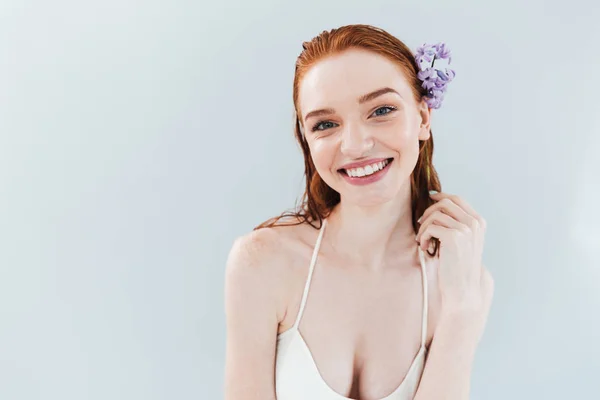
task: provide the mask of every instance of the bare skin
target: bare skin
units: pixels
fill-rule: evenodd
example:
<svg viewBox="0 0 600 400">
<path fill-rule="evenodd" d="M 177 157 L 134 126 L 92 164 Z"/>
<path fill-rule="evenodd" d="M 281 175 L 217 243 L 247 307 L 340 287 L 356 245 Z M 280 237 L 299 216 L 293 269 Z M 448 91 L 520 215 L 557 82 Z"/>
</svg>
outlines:
<svg viewBox="0 0 600 400">
<path fill-rule="evenodd" d="M 422 278 L 414 236 L 387 254 L 384 263 L 375 267 L 338 255 L 331 233 L 326 228 L 307 302 L 299 329 L 311 352 L 323 380 L 335 391 L 346 397 L 364 400 L 383 398 L 394 390 L 404 378 L 420 346 L 422 302 Z M 230 285 L 229 294 L 243 304 L 244 319 L 255 327 L 267 318 L 272 323 L 271 330 L 262 337 L 250 334 L 254 329 L 245 331 L 244 335 L 231 332 L 229 338 L 234 341 L 237 337 L 240 348 L 252 348 L 263 357 L 253 357 L 253 369 L 262 373 L 246 375 L 235 374 L 237 381 L 235 387 L 244 387 L 237 396 L 230 392 L 230 398 L 275 398 L 273 380 L 275 335 L 286 331 L 292 327 L 297 315 L 313 249 L 318 233 L 313 227 L 303 224 L 272 228 L 254 232 L 238 243 L 239 251 L 259 258 L 275 258 L 272 263 L 261 261 L 252 280 L 263 290 L 272 291 L 268 296 L 273 302 L 267 302 L 264 295 L 234 293 L 236 277 Z M 439 313 L 439 295 L 435 270 L 436 259 L 428 259 L 427 266 L 429 293 L 429 315 L 427 343 L 431 342 Z M 228 356 L 229 372 L 234 371 L 236 362 L 245 364 L 243 360 L 230 352 Z M 257 392 L 257 397 L 247 397 L 249 392 Z M 235 314 L 230 316 L 231 320 L 237 319 Z M 238 379 L 247 381 L 243 385 Z M 234 264 L 231 272 L 236 273 Z"/>
</svg>

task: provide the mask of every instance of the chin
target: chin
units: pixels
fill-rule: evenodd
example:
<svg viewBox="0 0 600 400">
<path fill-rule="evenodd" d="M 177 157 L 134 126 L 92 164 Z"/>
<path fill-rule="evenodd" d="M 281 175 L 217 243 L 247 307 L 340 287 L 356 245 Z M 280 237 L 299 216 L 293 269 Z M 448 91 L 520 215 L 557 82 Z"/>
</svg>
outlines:
<svg viewBox="0 0 600 400">
<path fill-rule="evenodd" d="M 345 188 L 346 190 L 339 192 L 342 200 L 346 203 L 364 207 L 371 207 L 385 204 L 395 200 L 400 192 L 401 188 L 401 185 L 378 185 L 377 189 L 373 186 L 372 190 L 364 187 Z"/>
<path fill-rule="evenodd" d="M 397 168 L 393 168 L 382 180 L 363 186 L 356 186 L 345 182 L 341 182 L 336 189 L 345 203 L 353 204 L 358 206 L 371 207 L 385 204 L 396 200 L 407 184 L 410 188 L 410 174 L 402 179 Z"/>
</svg>

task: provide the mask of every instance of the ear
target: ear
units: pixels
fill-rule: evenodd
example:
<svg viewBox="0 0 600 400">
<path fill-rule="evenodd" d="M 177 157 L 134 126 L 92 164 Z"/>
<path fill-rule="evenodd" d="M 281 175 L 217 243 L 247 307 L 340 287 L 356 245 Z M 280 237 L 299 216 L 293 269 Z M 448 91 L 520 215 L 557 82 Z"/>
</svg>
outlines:
<svg viewBox="0 0 600 400">
<path fill-rule="evenodd" d="M 428 140 L 430 136 L 431 110 L 424 99 L 418 105 L 418 110 L 420 118 L 420 121 L 418 138 L 423 141 Z"/>
</svg>

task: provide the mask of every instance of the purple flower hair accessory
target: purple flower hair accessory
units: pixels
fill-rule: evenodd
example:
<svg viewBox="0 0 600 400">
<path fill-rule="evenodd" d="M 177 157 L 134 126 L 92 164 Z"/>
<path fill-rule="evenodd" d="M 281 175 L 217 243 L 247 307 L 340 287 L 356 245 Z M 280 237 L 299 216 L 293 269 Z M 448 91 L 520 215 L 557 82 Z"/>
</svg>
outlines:
<svg viewBox="0 0 600 400">
<path fill-rule="evenodd" d="M 436 44 L 424 44 L 417 49 L 415 56 L 416 62 L 419 68 L 418 77 L 422 82 L 422 87 L 427 90 L 426 101 L 430 108 L 438 109 L 441 105 L 449 82 L 453 80 L 456 74 L 454 70 L 447 68 L 444 69 L 434 68 L 435 60 L 447 59 L 449 65 L 451 61 L 451 52 L 442 41 Z M 424 64 L 426 62 L 432 65 Z"/>
</svg>

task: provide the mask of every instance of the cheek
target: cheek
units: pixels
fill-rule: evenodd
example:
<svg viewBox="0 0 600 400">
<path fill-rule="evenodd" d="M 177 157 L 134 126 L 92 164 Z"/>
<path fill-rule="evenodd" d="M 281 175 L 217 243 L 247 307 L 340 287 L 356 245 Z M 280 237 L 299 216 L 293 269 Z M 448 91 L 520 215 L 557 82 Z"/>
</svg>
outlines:
<svg viewBox="0 0 600 400">
<path fill-rule="evenodd" d="M 406 151 L 412 151 L 414 143 L 418 143 L 418 132 L 415 133 L 405 122 L 401 121 L 386 127 L 381 136 L 382 140 L 387 147 L 395 150 L 401 154 Z"/>
<path fill-rule="evenodd" d="M 330 143 L 326 140 L 317 140 L 309 143 L 309 147 L 314 165 L 321 176 L 325 175 L 329 171 L 331 164 L 335 158 L 336 149 L 334 143 Z"/>
</svg>

